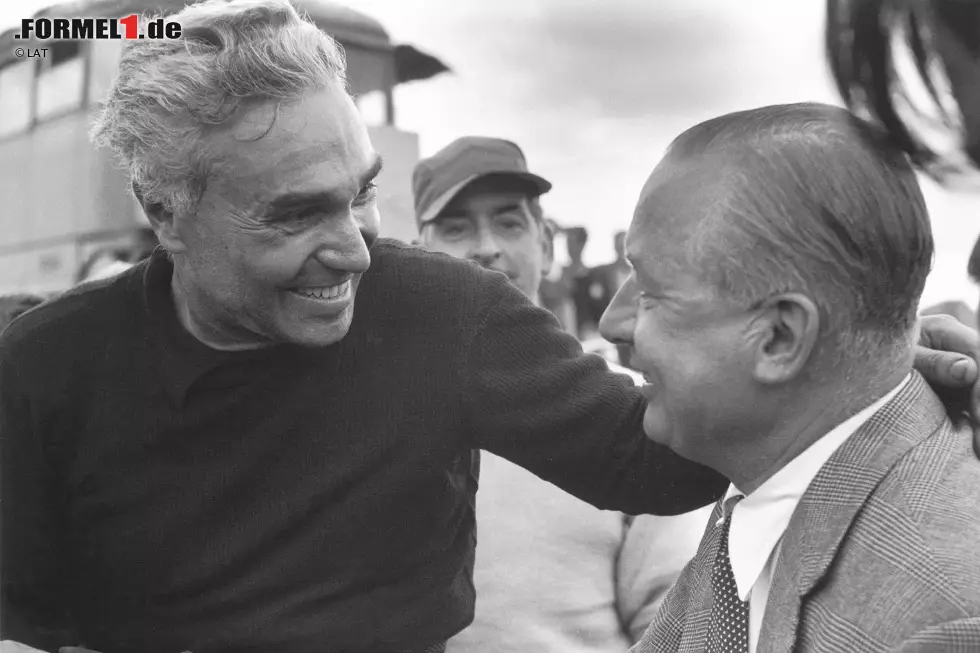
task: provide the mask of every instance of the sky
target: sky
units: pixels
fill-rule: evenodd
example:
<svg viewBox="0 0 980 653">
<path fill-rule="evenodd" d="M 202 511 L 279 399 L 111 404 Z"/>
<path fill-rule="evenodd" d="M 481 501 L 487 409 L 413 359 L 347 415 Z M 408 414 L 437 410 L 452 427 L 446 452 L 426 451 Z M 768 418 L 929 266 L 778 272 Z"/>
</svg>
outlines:
<svg viewBox="0 0 980 653">
<path fill-rule="evenodd" d="M 531 170 L 553 181 L 554 189 L 541 199 L 547 213 L 566 226 L 583 225 L 591 231 L 585 261 L 596 265 L 612 259 L 612 234 L 627 227 L 642 185 L 672 139 L 687 127 L 723 113 L 769 104 L 802 101 L 838 102 L 824 63 L 822 45 L 824 0 L 471 0 L 346 0 L 345 4 L 379 19 L 396 43 L 409 43 L 441 58 L 454 73 L 402 86 L 396 92 L 397 126 L 419 134 L 421 154 L 427 156 L 461 135 L 508 137 L 524 148 Z M 978 291 L 966 276 L 966 261 L 980 230 L 980 195 L 948 192 L 925 179 L 923 185 L 930 208 L 938 253 L 922 301 L 923 307 L 948 299 L 961 299 L 976 307 Z M 51 3 L 47 0 L 1 0 L 0 30 Z"/>
</svg>

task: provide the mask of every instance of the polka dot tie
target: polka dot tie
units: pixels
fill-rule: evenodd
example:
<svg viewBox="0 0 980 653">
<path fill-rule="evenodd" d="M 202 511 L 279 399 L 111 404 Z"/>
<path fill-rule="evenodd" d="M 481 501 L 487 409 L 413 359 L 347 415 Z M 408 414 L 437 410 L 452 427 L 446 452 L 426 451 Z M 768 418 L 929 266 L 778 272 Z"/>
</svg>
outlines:
<svg viewBox="0 0 980 653">
<path fill-rule="evenodd" d="M 748 629 L 749 603 L 740 600 L 729 556 L 729 533 L 734 506 L 744 497 L 731 497 L 725 505 L 725 519 L 723 523 L 719 546 L 712 572 L 713 601 L 709 628 L 707 653 L 748 653 Z"/>
</svg>

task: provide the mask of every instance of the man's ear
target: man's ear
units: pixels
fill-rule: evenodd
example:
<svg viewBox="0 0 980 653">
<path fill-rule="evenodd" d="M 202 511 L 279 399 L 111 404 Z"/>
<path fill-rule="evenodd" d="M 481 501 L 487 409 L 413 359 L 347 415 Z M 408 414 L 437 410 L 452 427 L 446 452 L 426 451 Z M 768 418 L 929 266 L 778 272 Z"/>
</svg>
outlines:
<svg viewBox="0 0 980 653">
<path fill-rule="evenodd" d="M 132 187 L 134 195 L 141 206 L 161 246 L 169 253 L 181 253 L 187 248 L 177 233 L 174 216 L 162 203 L 146 202 L 138 184 L 133 182 Z"/>
<path fill-rule="evenodd" d="M 540 223 L 543 254 L 542 276 L 545 277 L 550 274 L 554 261 L 554 240 L 557 230 L 557 226 L 552 220 L 544 219 Z"/>
<path fill-rule="evenodd" d="M 795 293 L 773 296 L 761 306 L 750 331 L 755 357 L 754 377 L 759 383 L 770 384 L 785 383 L 797 377 L 807 365 L 816 347 L 820 331 L 820 315 L 816 304 L 807 296 Z"/>
</svg>

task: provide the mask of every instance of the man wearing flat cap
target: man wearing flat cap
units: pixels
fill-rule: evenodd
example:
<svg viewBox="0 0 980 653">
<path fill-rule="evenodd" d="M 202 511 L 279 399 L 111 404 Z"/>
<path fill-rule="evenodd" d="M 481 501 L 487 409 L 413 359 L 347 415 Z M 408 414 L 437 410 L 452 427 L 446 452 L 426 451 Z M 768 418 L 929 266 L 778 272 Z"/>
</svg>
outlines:
<svg viewBox="0 0 980 653">
<path fill-rule="evenodd" d="M 511 283 L 537 304 L 538 288 L 552 261 L 552 235 L 546 225 L 538 199 L 552 188 L 551 182 L 529 171 L 524 154 L 516 144 L 499 138 L 465 137 L 457 140 L 416 166 L 413 176 L 413 187 L 417 220 L 422 244 L 429 249 L 474 261 L 484 267 L 505 274 Z"/>
</svg>

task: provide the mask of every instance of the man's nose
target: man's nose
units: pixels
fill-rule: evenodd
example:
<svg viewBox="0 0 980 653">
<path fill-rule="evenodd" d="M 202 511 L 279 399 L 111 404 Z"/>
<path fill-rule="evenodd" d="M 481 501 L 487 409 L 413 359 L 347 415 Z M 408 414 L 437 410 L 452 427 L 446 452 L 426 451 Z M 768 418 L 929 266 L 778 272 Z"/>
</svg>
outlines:
<svg viewBox="0 0 980 653">
<path fill-rule="evenodd" d="M 485 267 L 492 265 L 501 257 L 502 253 L 497 240 L 489 228 L 480 228 L 477 232 L 475 241 L 468 257 Z"/>
<path fill-rule="evenodd" d="M 638 295 L 632 280 L 627 280 L 615 295 L 600 319 L 599 331 L 603 338 L 615 344 L 632 345 L 636 320 L 636 315 Z"/>
<path fill-rule="evenodd" d="M 347 219 L 327 225 L 328 230 L 316 254 L 317 260 L 326 267 L 336 270 L 354 274 L 364 273 L 369 269 L 371 261 L 370 245 L 378 236 L 367 226 L 360 223 L 352 216 Z"/>
</svg>

